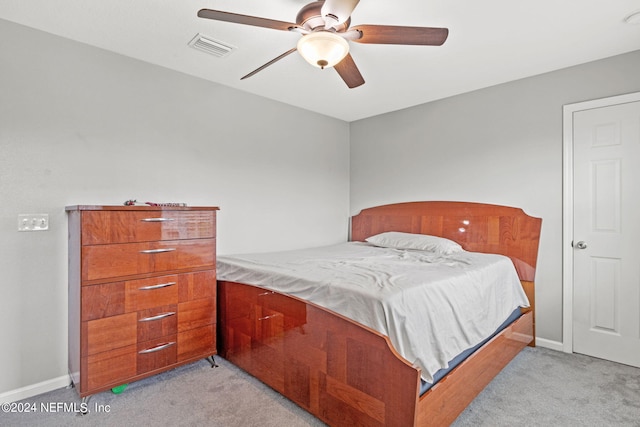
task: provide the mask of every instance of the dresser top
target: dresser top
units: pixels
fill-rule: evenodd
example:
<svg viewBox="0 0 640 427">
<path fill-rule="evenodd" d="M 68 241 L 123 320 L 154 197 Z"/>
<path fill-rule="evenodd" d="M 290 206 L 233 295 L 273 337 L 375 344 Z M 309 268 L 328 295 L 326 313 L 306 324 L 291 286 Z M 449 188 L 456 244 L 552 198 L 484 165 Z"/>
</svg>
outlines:
<svg viewBox="0 0 640 427">
<path fill-rule="evenodd" d="M 219 210 L 219 207 L 215 207 L 211 206 L 207 207 L 177 206 L 147 206 L 137 205 L 133 206 L 117 205 L 74 205 L 70 206 L 66 206 L 65 211 L 96 211 L 94 210 L 110 211 L 186 211 Z"/>
</svg>

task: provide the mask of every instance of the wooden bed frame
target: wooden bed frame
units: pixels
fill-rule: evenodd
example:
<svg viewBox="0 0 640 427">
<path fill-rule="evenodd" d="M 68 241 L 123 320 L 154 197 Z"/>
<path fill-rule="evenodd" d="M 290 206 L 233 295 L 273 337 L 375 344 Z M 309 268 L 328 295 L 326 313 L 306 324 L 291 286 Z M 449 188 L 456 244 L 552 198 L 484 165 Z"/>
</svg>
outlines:
<svg viewBox="0 0 640 427">
<path fill-rule="evenodd" d="M 249 285 L 218 281 L 219 331 L 219 354 L 268 385 L 331 426 L 441 426 L 450 424 L 488 383 L 527 345 L 534 345 L 534 278 L 541 224 L 541 219 L 528 216 L 521 209 L 487 204 L 456 202 L 409 202 L 366 209 L 352 218 L 351 240 L 358 241 L 385 231 L 400 231 L 441 236 L 459 242 L 465 250 L 503 254 L 512 259 L 531 304 L 521 317 L 481 347 L 420 397 L 420 370 L 414 367 L 397 353 L 386 336 L 336 313 L 300 299 Z"/>
</svg>

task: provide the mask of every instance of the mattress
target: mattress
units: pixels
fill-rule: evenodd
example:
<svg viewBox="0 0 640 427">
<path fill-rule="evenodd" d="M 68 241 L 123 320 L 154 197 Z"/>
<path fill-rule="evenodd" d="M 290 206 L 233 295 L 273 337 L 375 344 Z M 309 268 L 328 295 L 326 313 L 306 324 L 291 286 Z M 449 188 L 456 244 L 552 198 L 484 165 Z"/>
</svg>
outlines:
<svg viewBox="0 0 640 427">
<path fill-rule="evenodd" d="M 528 301 L 511 260 L 505 256 L 464 251 L 448 254 L 416 250 L 403 250 L 376 246 L 362 242 L 348 242 L 335 245 L 291 251 L 220 256 L 216 259 L 218 280 L 235 282 L 258 286 L 304 299 L 348 317 L 387 336 L 398 353 L 421 370 L 422 380 L 432 384 L 436 371 L 449 368 L 449 362 L 459 354 L 476 346 L 491 336 L 516 308 L 528 306 Z"/>
<path fill-rule="evenodd" d="M 460 353 L 451 360 L 449 362 L 447 367 L 441 369 L 434 373 L 432 382 L 428 382 L 421 378 L 420 396 L 426 392 L 442 378 L 445 376 L 488 341 L 510 325 L 516 320 L 520 318 L 522 314 L 520 308 L 516 308 L 502 324 L 488 337 L 473 347 L 467 349 Z"/>
</svg>

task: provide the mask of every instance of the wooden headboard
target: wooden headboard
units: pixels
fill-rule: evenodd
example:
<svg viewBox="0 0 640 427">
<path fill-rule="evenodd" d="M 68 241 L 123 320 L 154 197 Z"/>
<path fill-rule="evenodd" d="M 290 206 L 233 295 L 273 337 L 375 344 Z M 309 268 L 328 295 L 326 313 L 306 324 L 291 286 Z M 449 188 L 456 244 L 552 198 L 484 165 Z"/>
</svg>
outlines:
<svg viewBox="0 0 640 427">
<path fill-rule="evenodd" d="M 512 259 L 521 281 L 534 281 L 542 219 L 528 215 L 518 208 L 487 204 L 464 202 L 426 201 L 392 204 L 369 208 L 352 217 L 351 241 L 364 241 L 367 237 L 388 231 L 394 231 L 441 236 L 457 242 L 466 250 L 480 252 L 502 254 Z"/>
</svg>

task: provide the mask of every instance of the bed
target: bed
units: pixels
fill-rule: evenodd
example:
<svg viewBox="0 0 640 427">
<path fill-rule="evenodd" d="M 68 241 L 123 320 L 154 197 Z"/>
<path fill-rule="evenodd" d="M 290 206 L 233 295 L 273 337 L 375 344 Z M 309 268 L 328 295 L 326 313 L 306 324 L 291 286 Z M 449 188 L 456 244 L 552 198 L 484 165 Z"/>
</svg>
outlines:
<svg viewBox="0 0 640 427">
<path fill-rule="evenodd" d="M 258 276 L 238 267 L 238 259 L 262 265 L 250 257 L 218 257 L 219 354 L 262 381 L 331 426 L 421 426 L 450 424 L 503 367 L 527 345 L 534 345 L 534 280 L 541 224 L 541 219 L 528 216 L 521 209 L 487 204 L 459 202 L 408 202 L 365 209 L 352 218 L 350 247 L 339 246 L 337 251 L 355 251 L 360 258 L 360 251 L 371 252 L 386 249 L 377 238 L 389 235 L 422 239 L 422 235 L 442 237 L 462 248 L 439 256 L 452 266 L 470 262 L 471 258 L 490 259 L 491 265 L 508 263 L 517 282 L 510 303 L 524 308 L 501 308 L 499 314 L 490 314 L 489 304 L 480 303 L 464 308 L 463 312 L 484 313 L 495 322 L 500 317 L 499 327 L 482 326 L 480 322 L 456 319 L 446 323 L 466 322 L 472 330 L 481 329 L 482 338 L 467 349 L 462 342 L 463 354 L 444 360 L 455 366 L 435 372 L 431 358 L 411 351 L 415 338 L 399 339 L 395 326 L 386 328 L 367 317 L 367 293 L 360 292 L 357 297 L 341 298 L 342 282 L 353 282 L 353 276 L 321 277 L 324 285 L 314 292 L 301 277 L 291 281 L 285 273 L 278 278 L 261 278 L 261 267 L 257 268 Z M 432 263 L 432 255 L 417 251 L 392 248 L 393 254 L 375 258 L 372 264 L 385 264 L 388 257 L 417 258 L 422 262 Z M 383 312 L 384 324 L 412 324 L 396 308 Z M 410 303 L 418 297 L 404 288 L 401 293 Z M 325 270 L 339 272 L 332 260 L 324 264 Z M 345 312 L 344 306 L 356 306 L 355 313 Z M 276 265 L 272 269 L 290 269 L 290 264 Z M 422 345 L 426 355 L 435 344 Z M 436 358 L 445 357 L 446 352 L 437 352 Z M 509 280 L 501 278 L 492 280 L 501 283 Z M 408 276 L 403 271 L 393 277 Z M 318 276 L 310 269 L 309 277 Z M 350 304 L 339 304 L 346 298 Z"/>
</svg>

